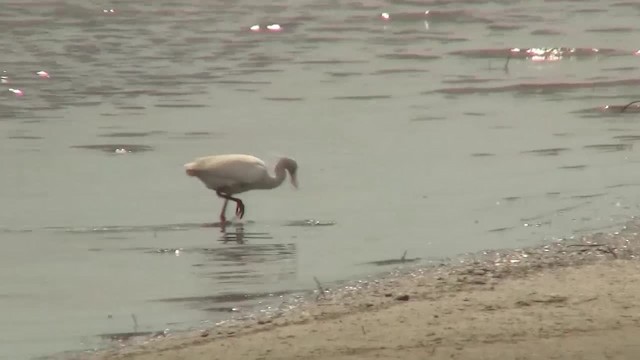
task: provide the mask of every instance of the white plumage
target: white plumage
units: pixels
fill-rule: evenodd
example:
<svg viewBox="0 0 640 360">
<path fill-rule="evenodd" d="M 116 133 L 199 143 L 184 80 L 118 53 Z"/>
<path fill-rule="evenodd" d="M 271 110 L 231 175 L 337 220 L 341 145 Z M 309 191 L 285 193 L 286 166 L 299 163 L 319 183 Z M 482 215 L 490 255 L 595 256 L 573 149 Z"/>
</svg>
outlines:
<svg viewBox="0 0 640 360">
<path fill-rule="evenodd" d="M 187 175 L 196 177 L 203 182 L 206 187 L 217 192 L 218 196 L 225 199 L 220 216 L 221 224 L 226 223 L 225 212 L 228 200 L 236 201 L 236 213 L 241 219 L 244 214 L 244 204 L 240 199 L 230 196 L 232 195 L 255 189 L 271 189 L 280 185 L 286 177 L 286 172 L 290 174 L 292 186 L 297 187 L 297 164 L 295 160 L 285 157 L 280 159 L 274 169 L 275 176 L 270 175 L 264 161 L 254 156 L 242 154 L 225 154 L 200 157 L 184 165 Z"/>
</svg>

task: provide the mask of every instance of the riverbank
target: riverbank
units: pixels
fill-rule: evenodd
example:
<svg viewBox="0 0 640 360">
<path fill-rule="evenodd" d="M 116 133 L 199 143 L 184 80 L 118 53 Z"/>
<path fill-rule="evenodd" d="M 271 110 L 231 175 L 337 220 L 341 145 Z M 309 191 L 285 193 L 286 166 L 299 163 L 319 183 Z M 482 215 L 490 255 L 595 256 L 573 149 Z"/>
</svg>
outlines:
<svg viewBox="0 0 640 360">
<path fill-rule="evenodd" d="M 490 251 L 464 256 L 448 265 L 395 273 L 378 280 L 355 282 L 350 286 L 326 292 L 323 296 L 275 318 L 259 318 L 183 335 L 151 338 L 143 344 L 83 355 L 79 358 L 144 360 L 151 359 L 358 359 L 363 358 L 404 359 L 506 359 L 628 359 L 636 357 L 640 350 L 640 264 L 637 260 L 640 249 L 640 228 L 633 222 L 616 234 L 597 234 L 531 248 L 501 251 Z"/>
</svg>

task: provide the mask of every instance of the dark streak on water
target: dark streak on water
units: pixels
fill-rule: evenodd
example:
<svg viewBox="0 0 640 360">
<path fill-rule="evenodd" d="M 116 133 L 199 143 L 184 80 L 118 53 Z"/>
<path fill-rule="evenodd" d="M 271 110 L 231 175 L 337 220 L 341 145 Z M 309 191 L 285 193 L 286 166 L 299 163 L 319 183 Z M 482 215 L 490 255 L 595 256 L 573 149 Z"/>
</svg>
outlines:
<svg viewBox="0 0 640 360">
<path fill-rule="evenodd" d="M 208 105 L 202 104 L 156 104 L 155 107 L 166 108 L 201 108 L 208 107 Z"/>
<path fill-rule="evenodd" d="M 398 265 L 415 263 L 416 262 L 422 259 L 418 257 L 416 258 L 409 258 L 391 259 L 372 261 L 364 263 L 365 265 L 384 266 Z"/>
<path fill-rule="evenodd" d="M 107 340 L 119 342 L 126 341 L 134 337 L 143 336 L 159 336 L 165 334 L 161 331 L 150 332 L 148 331 L 140 331 L 136 332 L 129 332 L 111 333 L 99 334 L 98 336 L 102 338 Z"/>
<path fill-rule="evenodd" d="M 332 99 L 339 100 L 372 100 L 389 99 L 393 96 L 389 95 L 371 95 L 369 96 L 342 96 L 332 97 Z"/>
<path fill-rule="evenodd" d="M 610 33 L 631 32 L 636 31 L 636 29 L 628 27 L 612 27 L 608 28 L 588 29 L 585 31 L 590 32 L 597 32 Z"/>
<path fill-rule="evenodd" d="M 396 60 L 419 60 L 417 61 L 435 60 L 440 58 L 442 57 L 434 55 L 428 54 L 415 54 L 408 53 L 404 54 L 391 54 L 381 55 L 380 57 L 387 59 Z"/>
<path fill-rule="evenodd" d="M 388 69 L 378 70 L 372 73 L 374 75 L 386 75 L 391 74 L 410 73 L 425 73 L 429 71 L 428 69 L 421 69 L 403 68 L 399 68 L 397 69 Z"/>
<path fill-rule="evenodd" d="M 483 83 L 495 81 L 498 79 L 485 79 L 473 77 L 465 76 L 458 79 L 446 79 L 442 81 L 442 83 L 461 84 Z"/>
<path fill-rule="evenodd" d="M 563 166 L 559 167 L 559 169 L 572 170 L 583 170 L 588 166 L 586 165 L 566 165 L 568 166 Z"/>
<path fill-rule="evenodd" d="M 495 58 L 506 59 L 507 57 L 518 58 L 527 58 L 537 54 L 536 52 L 532 53 L 527 52 L 528 47 L 510 47 L 512 48 L 494 49 L 473 49 L 457 50 L 449 52 L 449 54 L 473 58 Z M 546 50 L 547 52 L 556 51 L 559 55 L 577 58 L 586 58 L 600 56 L 630 56 L 631 52 L 616 49 L 604 48 L 600 48 L 596 49 L 592 48 L 574 48 L 561 47 L 557 48 L 541 48 L 541 50 Z M 512 49 L 516 48 L 522 50 L 515 53 Z"/>
<path fill-rule="evenodd" d="M 445 117 L 435 116 L 422 116 L 424 117 L 419 117 L 413 118 L 409 121 L 415 122 L 432 121 L 439 121 L 446 120 L 446 118 Z"/>
<path fill-rule="evenodd" d="M 304 99 L 305 98 L 297 97 L 264 97 L 263 99 L 271 101 L 282 101 L 286 102 L 303 101 Z"/>
<path fill-rule="evenodd" d="M 334 77 L 338 77 L 340 78 L 342 77 L 359 76 L 363 74 L 359 72 L 327 72 L 328 75 Z"/>
<path fill-rule="evenodd" d="M 184 135 L 189 136 L 204 136 L 213 135 L 213 133 L 205 131 L 195 131 L 193 132 L 188 132 L 184 133 Z"/>
<path fill-rule="evenodd" d="M 38 140 L 43 139 L 43 137 L 37 136 L 18 135 L 14 135 L 12 136 L 8 136 L 9 139 L 29 140 Z"/>
<path fill-rule="evenodd" d="M 640 135 L 617 135 L 619 136 L 615 136 L 612 138 L 622 141 L 640 141 Z"/>
<path fill-rule="evenodd" d="M 577 195 L 571 196 L 571 198 L 578 199 L 587 199 L 597 197 L 607 196 L 607 193 L 599 193 L 597 194 L 593 194 Z"/>
<path fill-rule="evenodd" d="M 546 36 L 556 36 L 563 35 L 564 33 L 560 31 L 551 29 L 539 29 L 531 32 L 531 35 Z"/>
<path fill-rule="evenodd" d="M 367 63 L 367 61 L 357 60 L 350 61 L 346 60 L 307 60 L 305 61 L 300 61 L 296 62 L 299 64 L 316 65 L 332 65 L 353 64 L 363 64 Z"/>
<path fill-rule="evenodd" d="M 513 227 L 500 227 L 502 228 L 497 228 L 486 230 L 489 232 L 504 232 L 515 228 Z"/>
<path fill-rule="evenodd" d="M 533 93 L 546 94 L 550 94 L 579 89 L 601 88 L 625 86 L 636 86 L 640 85 L 640 79 L 620 79 L 616 80 L 610 80 L 583 82 L 559 82 L 537 83 L 522 83 L 513 85 L 509 85 L 490 87 L 471 87 L 449 88 L 442 88 L 435 91 L 447 94 L 482 94 L 506 92 L 511 92 L 528 94 Z M 429 94 L 432 92 L 425 92 L 422 94 Z"/>
<path fill-rule="evenodd" d="M 162 134 L 166 134 L 166 132 L 162 131 L 149 131 L 145 132 L 122 132 L 108 133 L 99 135 L 99 136 L 104 137 L 145 137 L 149 136 Z"/>
<path fill-rule="evenodd" d="M 191 302 L 215 304 L 220 303 L 238 303 L 265 298 L 274 297 L 300 292 L 302 290 L 288 290 L 290 291 L 285 291 L 265 293 L 255 293 L 251 294 L 243 293 L 231 293 L 219 295 L 215 295 L 191 297 L 184 297 L 168 298 L 152 300 L 150 301 L 171 302 Z"/>
<path fill-rule="evenodd" d="M 524 151 L 521 153 L 527 154 L 531 154 L 541 156 L 557 156 L 564 152 L 571 150 L 568 148 L 550 148 L 548 149 L 538 149 L 534 150 Z"/>
<path fill-rule="evenodd" d="M 594 144 L 592 145 L 587 145 L 583 147 L 586 149 L 592 149 L 601 152 L 608 152 L 627 151 L 631 150 L 633 148 L 633 144 Z"/>
</svg>

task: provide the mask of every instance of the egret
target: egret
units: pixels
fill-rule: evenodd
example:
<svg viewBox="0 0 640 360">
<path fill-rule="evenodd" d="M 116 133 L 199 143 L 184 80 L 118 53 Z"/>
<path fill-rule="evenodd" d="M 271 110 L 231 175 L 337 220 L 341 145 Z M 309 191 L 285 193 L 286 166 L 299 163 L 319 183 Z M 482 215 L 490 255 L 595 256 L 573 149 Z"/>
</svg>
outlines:
<svg viewBox="0 0 640 360">
<path fill-rule="evenodd" d="M 243 201 L 231 195 L 242 193 L 250 190 L 267 189 L 272 189 L 281 185 L 286 177 L 286 171 L 290 176 L 290 181 L 294 187 L 298 188 L 297 173 L 298 166 L 296 161 L 287 157 L 281 157 L 275 166 L 274 172 L 275 176 L 270 175 L 264 161 L 252 155 L 240 154 L 224 154 L 200 157 L 184 165 L 187 176 L 197 177 L 209 189 L 216 191 L 217 195 L 225 200 L 220 215 L 220 220 L 222 225 L 226 224 L 225 212 L 229 200 L 236 202 L 236 214 L 241 220 L 245 212 L 245 207 Z"/>
</svg>

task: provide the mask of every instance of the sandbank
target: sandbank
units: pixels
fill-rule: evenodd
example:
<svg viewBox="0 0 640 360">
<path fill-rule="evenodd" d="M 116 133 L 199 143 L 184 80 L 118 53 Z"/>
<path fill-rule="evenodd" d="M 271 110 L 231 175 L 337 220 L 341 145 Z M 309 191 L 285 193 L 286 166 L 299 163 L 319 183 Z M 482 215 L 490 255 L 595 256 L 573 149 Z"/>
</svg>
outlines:
<svg viewBox="0 0 640 360">
<path fill-rule="evenodd" d="M 630 222 L 620 231 L 612 234 L 598 233 L 522 249 L 494 250 L 465 255 L 440 266 L 408 266 L 377 279 L 355 281 L 334 289 L 327 289 L 318 297 L 297 305 L 294 309 L 271 317 L 264 316 L 176 335 L 150 337 L 134 345 L 120 344 L 116 347 L 91 353 L 76 354 L 73 358 L 92 359 L 168 360 L 261 359 L 585 359 L 634 359 L 640 357 L 640 264 L 640 223 Z"/>
</svg>

